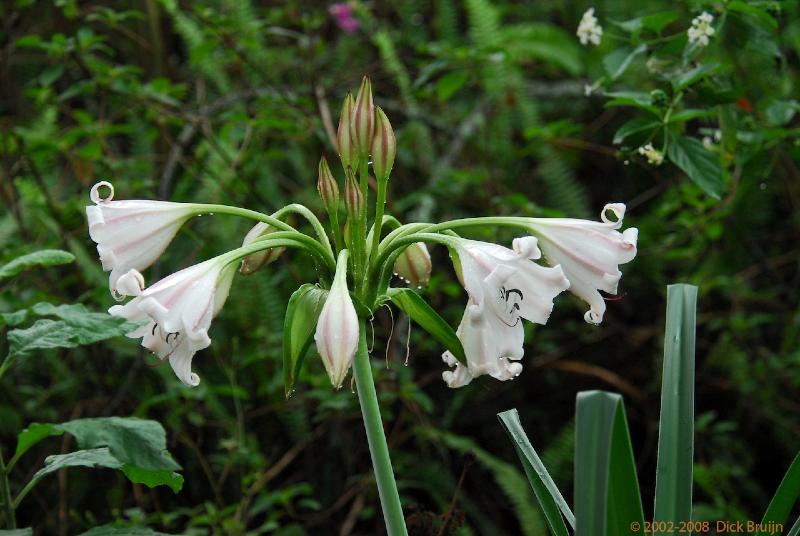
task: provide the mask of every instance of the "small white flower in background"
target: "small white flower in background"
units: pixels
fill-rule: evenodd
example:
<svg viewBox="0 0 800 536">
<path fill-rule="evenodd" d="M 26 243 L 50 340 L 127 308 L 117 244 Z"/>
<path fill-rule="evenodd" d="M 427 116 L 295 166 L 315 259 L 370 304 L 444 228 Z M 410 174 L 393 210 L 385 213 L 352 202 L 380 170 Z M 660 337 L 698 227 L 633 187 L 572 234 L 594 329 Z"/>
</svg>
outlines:
<svg viewBox="0 0 800 536">
<path fill-rule="evenodd" d="M 603 32 L 602 27 L 598 24 L 598 20 L 594 15 L 594 8 L 590 8 L 584 13 L 580 22 L 576 33 L 582 45 L 587 45 L 591 43 L 599 46 Z"/>
<path fill-rule="evenodd" d="M 704 47 L 708 45 L 711 37 L 715 34 L 715 30 L 711 25 L 714 19 L 712 15 L 707 12 L 704 12 L 692 20 L 692 25 L 687 31 L 689 42 L 701 47 Z"/>
<path fill-rule="evenodd" d="M 657 166 L 662 165 L 664 157 L 662 152 L 658 150 L 653 147 L 652 143 L 649 143 L 644 146 L 638 147 L 638 153 L 641 155 L 646 157 L 649 164 Z"/>
<path fill-rule="evenodd" d="M 190 205 L 172 202 L 137 200 L 113 201 L 114 189 L 110 183 L 103 181 L 94 185 L 89 196 L 95 204 L 86 207 L 90 236 L 96 243 L 103 269 L 111 272 L 109 284 L 112 294 L 117 299 L 122 293 L 119 287 L 119 279 L 131 269 L 141 271 L 151 266 L 167 247 L 183 224 L 195 213 Z M 101 197 L 100 188 L 107 188 L 109 192 L 106 198 Z"/>
<path fill-rule="evenodd" d="M 523 356 L 524 329 L 521 322 L 509 325 L 483 304 L 477 305 L 470 298 L 461 322 L 456 332 L 464 348 L 467 364 L 466 368 L 448 351 L 442 355 L 443 362 L 455 369 L 443 372 L 442 377 L 448 387 L 455 388 L 467 385 L 476 376 L 487 374 L 501 381 L 512 379 L 521 373 L 522 365 L 518 362 Z"/>
<path fill-rule="evenodd" d="M 714 145 L 714 140 L 709 136 L 704 136 L 702 139 L 702 143 L 705 148 L 708 149 L 712 149 Z"/>
<path fill-rule="evenodd" d="M 157 354 L 160 359 L 168 359 L 177 377 L 186 385 L 195 386 L 200 382 L 199 376 L 191 371 L 192 358 L 196 352 L 209 346 L 211 342 L 208 333 L 212 319 L 221 309 L 227 298 L 236 266 L 223 255 L 179 271 L 161 280 L 148 288 L 144 288 L 144 279 L 138 271 L 132 269 L 118 279 L 118 291 L 135 297 L 124 305 L 115 305 L 108 310 L 111 315 L 122 317 L 134 322 L 147 321 L 144 325 L 126 335 L 132 338 L 142 338 L 142 346 Z"/>
<path fill-rule="evenodd" d="M 514 239 L 513 250 L 496 244 L 464 239 L 456 239 L 454 246 L 457 257 L 456 264 L 459 277 L 469 296 L 468 304 L 457 333 L 466 353 L 467 368 L 458 363 L 450 352 L 445 352 L 442 357 L 448 365 L 455 366 L 455 370 L 443 372 L 443 380 L 451 387 L 461 387 L 479 375 L 488 374 L 499 380 L 507 380 L 516 377 L 522 370 L 521 364 L 508 361 L 522 359 L 524 334 L 521 318 L 540 324 L 546 324 L 553 307 L 553 299 L 570 286 L 560 266 L 549 268 L 531 262 L 542 257 L 535 236 Z"/>
<path fill-rule="evenodd" d="M 588 303 L 590 308 L 583 317 L 589 323 L 599 324 L 602 320 L 606 307 L 605 302 L 598 289 L 611 294 L 616 294 L 619 280 L 622 274 L 618 265 L 629 262 L 635 257 L 638 232 L 637 228 L 628 228 L 621 233 L 617 231 L 622 225 L 625 212 L 625 205 L 620 203 L 606 204 L 601 214 L 601 222 L 566 218 L 528 218 L 531 230 L 539 239 L 540 246 L 549 263 L 560 266 L 569 283 L 569 291 Z M 616 216 L 616 221 L 609 220 L 606 214 L 609 210 Z"/>
<path fill-rule="evenodd" d="M 347 253 L 345 249 L 340 254 L 333 282 L 318 320 L 314 337 L 316 346 L 333 386 L 339 390 L 350 368 L 359 343 L 359 324 L 358 317 L 348 290 L 346 278 Z"/>
</svg>

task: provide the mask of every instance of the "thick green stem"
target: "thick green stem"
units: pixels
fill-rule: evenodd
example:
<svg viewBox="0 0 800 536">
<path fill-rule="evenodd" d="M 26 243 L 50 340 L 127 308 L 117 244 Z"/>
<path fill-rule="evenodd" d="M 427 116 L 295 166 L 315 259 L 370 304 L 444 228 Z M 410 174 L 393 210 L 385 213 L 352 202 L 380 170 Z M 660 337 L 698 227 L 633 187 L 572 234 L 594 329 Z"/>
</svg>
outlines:
<svg viewBox="0 0 800 536">
<path fill-rule="evenodd" d="M 377 486 L 388 536 L 403 536 L 407 534 L 403 513 L 390 459 L 388 448 L 380 415 L 380 411 L 372 374 L 366 338 L 366 324 L 364 318 L 359 319 L 359 345 L 353 362 L 353 371 L 366 432 Z"/>
<path fill-rule="evenodd" d="M 380 240 L 383 224 L 383 216 L 386 197 L 387 181 L 379 181 L 378 186 L 375 211 L 375 217 L 372 229 L 367 238 L 368 243 L 370 235 L 372 239 L 372 243 L 368 259 L 375 259 L 378 254 Z M 365 295 L 370 283 L 370 278 L 364 278 L 363 285 L 363 292 Z"/>
<path fill-rule="evenodd" d="M 6 521 L 6 527 L 9 529 L 16 529 L 16 521 L 14 507 L 11 496 L 7 469 L 3 457 L 2 451 L 0 449 L 0 503 L 1 501 Z"/>
</svg>

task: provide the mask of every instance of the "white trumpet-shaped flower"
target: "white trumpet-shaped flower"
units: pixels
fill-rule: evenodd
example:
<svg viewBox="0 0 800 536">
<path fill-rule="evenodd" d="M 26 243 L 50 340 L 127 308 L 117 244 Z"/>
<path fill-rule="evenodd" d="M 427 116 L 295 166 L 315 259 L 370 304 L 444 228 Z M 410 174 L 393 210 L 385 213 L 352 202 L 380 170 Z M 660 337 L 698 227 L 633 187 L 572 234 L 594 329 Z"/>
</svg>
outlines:
<svg viewBox="0 0 800 536">
<path fill-rule="evenodd" d="M 120 287 L 119 279 L 132 270 L 141 271 L 149 267 L 164 251 L 180 228 L 196 211 L 189 204 L 158 201 L 137 200 L 113 201 L 114 189 L 110 183 L 103 181 L 94 185 L 91 191 L 90 198 L 95 204 L 86 207 L 90 238 L 96 242 L 103 269 L 111 272 L 109 284 L 112 293 L 116 298 L 125 293 Z M 107 197 L 101 197 L 100 188 L 109 188 Z"/>
<path fill-rule="evenodd" d="M 513 242 L 513 250 L 496 244 L 458 238 L 455 247 L 459 262 L 462 282 L 473 303 L 481 306 L 485 301 L 491 310 L 507 325 L 517 325 L 520 317 L 539 324 L 545 324 L 552 310 L 554 297 L 569 287 L 569 283 L 561 268 L 557 266 L 550 268 L 531 262 L 541 257 L 536 237 L 516 238 Z"/>
<path fill-rule="evenodd" d="M 135 297 L 124 305 L 115 305 L 108 310 L 110 314 L 122 317 L 134 322 L 145 322 L 142 326 L 126 335 L 132 338 L 142 338 L 142 346 L 157 354 L 160 359 L 167 359 L 179 379 L 186 385 L 195 386 L 199 384 L 200 379 L 192 370 L 192 360 L 196 352 L 209 346 L 211 342 L 208 333 L 212 319 L 219 312 L 227 298 L 236 267 L 229 257 L 223 255 L 179 271 L 159 281 L 148 288 L 144 288 L 144 278 L 133 268 L 118 279 L 118 290 Z"/>
<path fill-rule="evenodd" d="M 524 328 L 521 322 L 510 325 L 505 322 L 484 304 L 477 305 L 470 299 L 456 333 L 464 348 L 467 363 L 466 367 L 457 361 L 451 352 L 447 351 L 442 356 L 443 361 L 454 369 L 443 372 L 442 377 L 448 387 L 455 388 L 464 386 L 471 382 L 474 377 L 487 374 L 501 381 L 512 379 L 521 373 L 522 365 L 518 362 L 523 356 Z"/>
<path fill-rule="evenodd" d="M 359 324 L 358 317 L 349 293 L 346 280 L 347 250 L 340 251 L 333 283 L 317 322 L 315 334 L 315 343 L 326 370 L 334 387 L 340 388 L 352 364 L 359 341 Z"/>
<path fill-rule="evenodd" d="M 625 205 L 621 203 L 606 204 L 601 214 L 601 221 L 561 218 L 528 218 L 527 223 L 533 233 L 540 239 L 539 243 L 549 264 L 560 265 L 570 284 L 569 290 L 574 294 L 588 303 L 590 307 L 584 317 L 587 322 L 597 324 L 601 322 L 606 308 L 605 302 L 599 290 L 615 295 L 622 274 L 618 265 L 629 262 L 636 256 L 637 248 L 638 228 L 629 228 L 621 232 L 617 231 L 622 227 L 625 210 Z M 610 210 L 615 216 L 616 220 L 612 221 L 605 215 Z"/>
<path fill-rule="evenodd" d="M 443 372 L 443 378 L 449 387 L 459 387 L 467 384 L 475 377 L 486 374 L 500 380 L 512 379 L 521 372 L 522 364 L 509 362 L 522 359 L 524 334 L 521 318 L 540 324 L 546 324 L 553 307 L 553 298 L 570 286 L 560 267 L 547 268 L 531 261 L 542 257 L 535 237 L 525 237 L 514 240 L 513 250 L 494 244 L 458 238 L 454 243 L 461 280 L 469 296 L 469 301 L 457 333 L 465 352 L 468 367 L 459 364 L 450 352 L 443 353 L 443 360 L 456 369 Z"/>
</svg>

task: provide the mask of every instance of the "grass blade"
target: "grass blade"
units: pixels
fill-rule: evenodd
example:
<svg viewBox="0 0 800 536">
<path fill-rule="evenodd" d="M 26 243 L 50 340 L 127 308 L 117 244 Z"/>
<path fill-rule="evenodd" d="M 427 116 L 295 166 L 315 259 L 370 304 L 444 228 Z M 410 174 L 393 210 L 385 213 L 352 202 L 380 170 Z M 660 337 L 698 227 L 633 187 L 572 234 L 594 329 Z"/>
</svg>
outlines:
<svg viewBox="0 0 800 536">
<path fill-rule="evenodd" d="M 565 516 L 570 524 L 574 529 L 575 523 L 574 515 L 529 441 L 520 422 L 518 413 L 515 408 L 498 414 L 499 419 L 507 432 L 522 463 L 529 482 L 536 496 L 552 534 L 559 536 L 567 536 L 568 532 L 561 514 Z"/>
<path fill-rule="evenodd" d="M 683 284 L 668 286 L 668 292 L 661 401 L 654 515 L 654 520 L 677 523 L 691 520 L 692 505 L 694 404 L 695 343 L 697 287 Z"/>
<path fill-rule="evenodd" d="M 600 391 L 580 392 L 577 397 L 576 418 L 575 489 L 576 536 L 614 536 L 631 533 L 631 527 L 644 527 L 644 517 L 632 449 L 622 397 L 617 394 Z"/>
<path fill-rule="evenodd" d="M 790 514 L 800 494 L 800 454 L 798 454 L 788 469 L 767 509 L 761 522 L 761 526 L 769 527 L 769 522 L 776 524 L 785 525 Z M 765 536 L 771 534 L 770 531 L 763 530 L 756 533 L 756 536 Z M 800 529 L 800 519 L 794 528 Z"/>
</svg>

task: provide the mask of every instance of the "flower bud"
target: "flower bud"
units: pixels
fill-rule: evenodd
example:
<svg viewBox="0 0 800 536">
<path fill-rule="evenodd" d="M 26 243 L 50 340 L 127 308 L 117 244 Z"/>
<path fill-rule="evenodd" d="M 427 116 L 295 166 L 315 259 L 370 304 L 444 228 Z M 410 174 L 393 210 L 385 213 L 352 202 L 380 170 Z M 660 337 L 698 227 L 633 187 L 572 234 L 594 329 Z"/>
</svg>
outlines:
<svg viewBox="0 0 800 536">
<path fill-rule="evenodd" d="M 339 203 L 339 192 L 338 185 L 329 167 L 325 157 L 322 156 L 319 163 L 318 172 L 318 180 L 317 187 L 319 195 L 328 213 L 332 214 L 338 211 Z"/>
<path fill-rule="evenodd" d="M 338 153 L 341 161 L 344 168 L 352 167 L 353 163 L 357 161 L 358 156 L 356 147 L 351 136 L 350 124 L 351 124 L 354 105 L 355 102 L 351 93 L 349 91 L 345 98 L 340 115 L 340 119 L 337 132 Z"/>
<path fill-rule="evenodd" d="M 368 155 L 375 127 L 375 112 L 371 87 L 369 78 L 365 76 L 362 81 L 360 88 L 355 101 L 350 125 L 351 137 L 361 155 Z"/>
<path fill-rule="evenodd" d="M 339 255 L 333 283 L 319 317 L 315 333 L 315 342 L 323 363 L 333 385 L 336 389 L 340 388 L 351 365 L 359 342 L 359 324 L 358 317 L 349 293 L 346 279 L 347 257 L 347 250 L 343 250 Z"/>
<path fill-rule="evenodd" d="M 394 263 L 394 273 L 405 280 L 409 284 L 417 287 L 426 286 L 429 282 L 432 269 L 431 257 L 425 244 L 421 242 L 410 244 L 399 256 Z"/>
<path fill-rule="evenodd" d="M 254 273 L 264 266 L 273 262 L 279 258 L 285 250 L 284 246 L 262 250 L 251 254 L 243 258 L 239 272 L 244 275 L 249 275 Z M 253 243 L 259 238 L 277 231 L 277 229 L 263 222 L 259 222 L 248 232 L 243 241 L 242 245 L 246 246 Z"/>
<path fill-rule="evenodd" d="M 374 135 L 371 144 L 371 151 L 373 168 L 376 178 L 380 181 L 386 181 L 391 172 L 396 154 L 397 141 L 390 123 L 386 115 L 380 107 L 376 107 L 376 123 Z"/>
<path fill-rule="evenodd" d="M 359 217 L 364 205 L 364 198 L 362 192 L 353 172 L 349 171 L 346 175 L 344 199 L 345 205 L 349 220 L 354 221 Z"/>
</svg>

